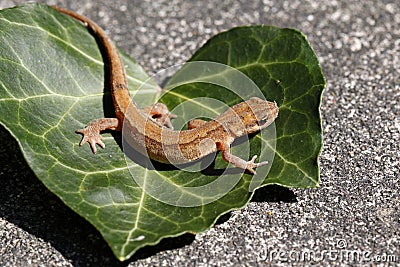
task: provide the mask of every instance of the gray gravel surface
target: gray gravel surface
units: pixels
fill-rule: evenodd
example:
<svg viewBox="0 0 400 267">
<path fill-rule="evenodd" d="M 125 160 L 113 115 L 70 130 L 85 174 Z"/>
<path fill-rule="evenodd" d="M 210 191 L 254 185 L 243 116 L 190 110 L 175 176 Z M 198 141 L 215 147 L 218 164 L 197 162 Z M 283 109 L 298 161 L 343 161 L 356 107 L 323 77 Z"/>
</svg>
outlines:
<svg viewBox="0 0 400 267">
<path fill-rule="evenodd" d="M 321 157 L 321 186 L 315 189 L 289 189 L 273 186 L 262 189 L 245 209 L 230 213 L 208 232 L 194 236 L 188 234 L 178 238 L 166 239 L 156 246 L 142 249 L 129 261 L 120 263 L 114 258 L 110 250 L 93 227 L 66 207 L 41 184 L 26 164 L 15 141 L 3 128 L 0 132 L 1 183 L 0 206 L 0 266 L 262 266 L 267 266 L 305 265 L 400 265 L 400 178 L 399 174 L 400 146 L 400 1 L 338 1 L 334 0 L 282 1 L 180 1 L 176 0 L 154 1 L 66 1 L 42 1 L 72 9 L 91 18 L 105 28 L 116 43 L 152 73 L 186 60 L 212 35 L 238 25 L 265 24 L 296 28 L 304 32 L 315 49 L 328 82 L 321 108 L 323 117 L 324 145 Z M 1 0 L 0 9 L 26 2 Z"/>
</svg>

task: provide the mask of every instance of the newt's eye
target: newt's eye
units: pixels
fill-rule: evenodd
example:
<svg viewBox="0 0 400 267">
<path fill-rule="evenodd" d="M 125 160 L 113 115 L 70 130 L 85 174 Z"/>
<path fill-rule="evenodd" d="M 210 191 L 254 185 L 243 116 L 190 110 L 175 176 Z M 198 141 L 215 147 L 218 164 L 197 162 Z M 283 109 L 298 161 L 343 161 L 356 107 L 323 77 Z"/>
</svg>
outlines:
<svg viewBox="0 0 400 267">
<path fill-rule="evenodd" d="M 267 123 L 268 122 L 268 118 L 264 118 L 264 119 L 258 121 L 258 125 L 261 126 Z"/>
<path fill-rule="evenodd" d="M 150 116 L 154 119 L 157 119 L 162 117 L 162 114 L 156 113 L 158 114 L 153 114 Z"/>
</svg>

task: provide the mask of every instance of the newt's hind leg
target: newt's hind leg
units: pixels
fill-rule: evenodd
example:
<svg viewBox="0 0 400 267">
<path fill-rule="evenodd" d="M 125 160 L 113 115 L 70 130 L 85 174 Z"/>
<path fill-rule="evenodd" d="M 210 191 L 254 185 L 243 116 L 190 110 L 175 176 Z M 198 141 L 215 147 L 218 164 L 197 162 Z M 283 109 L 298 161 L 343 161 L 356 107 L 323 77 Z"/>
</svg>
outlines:
<svg viewBox="0 0 400 267">
<path fill-rule="evenodd" d="M 93 153 L 97 153 L 96 145 L 97 143 L 100 147 L 105 148 L 105 144 L 101 141 L 102 137 L 100 133 L 105 130 L 110 130 L 121 131 L 122 127 L 118 119 L 116 118 L 103 118 L 97 119 L 92 121 L 83 129 L 76 130 L 76 133 L 79 133 L 83 135 L 83 137 L 80 143 L 81 146 L 87 142 L 90 144 Z"/>
<path fill-rule="evenodd" d="M 167 127 L 168 128 L 173 129 L 172 122 L 171 124 L 171 119 L 173 119 L 177 117 L 176 115 L 171 113 L 166 105 L 161 103 L 157 103 L 152 105 L 151 105 L 140 110 L 142 111 L 142 112 L 158 124 L 158 125 Z"/>
</svg>

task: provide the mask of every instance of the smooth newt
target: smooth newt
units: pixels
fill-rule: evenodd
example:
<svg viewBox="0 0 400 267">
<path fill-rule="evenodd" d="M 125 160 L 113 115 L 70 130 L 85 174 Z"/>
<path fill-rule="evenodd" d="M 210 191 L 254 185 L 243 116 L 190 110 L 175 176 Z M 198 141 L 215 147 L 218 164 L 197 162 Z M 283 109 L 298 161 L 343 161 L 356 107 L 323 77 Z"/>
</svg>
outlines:
<svg viewBox="0 0 400 267">
<path fill-rule="evenodd" d="M 91 121 L 86 128 L 75 131 L 83 135 L 80 145 L 88 142 L 96 154 L 96 144 L 103 148 L 105 147 L 100 133 L 105 130 L 121 131 L 124 125 L 124 132 L 128 133 L 128 137 L 125 136 L 129 144 L 146 156 L 157 161 L 167 163 L 185 163 L 199 159 L 211 153 L 221 151 L 223 159 L 237 167 L 255 173 L 254 168 L 267 164 L 267 161 L 255 163 L 256 155 L 249 162 L 230 153 L 230 146 L 235 138 L 257 132 L 267 127 L 274 121 L 278 114 L 278 107 L 276 103 L 267 101 L 254 97 L 233 106 L 209 122 L 197 119 L 188 123 L 188 130 L 177 131 L 172 129 L 170 119 L 175 117 L 164 104 L 158 103 L 147 108 L 141 109 L 133 101 L 130 96 L 124 66 L 116 47 L 103 30 L 95 23 L 89 19 L 72 11 L 54 6 L 56 10 L 72 17 L 84 23 L 96 36 L 103 47 L 108 64 L 110 75 L 110 89 L 113 100 L 116 118 L 102 118 Z"/>
</svg>

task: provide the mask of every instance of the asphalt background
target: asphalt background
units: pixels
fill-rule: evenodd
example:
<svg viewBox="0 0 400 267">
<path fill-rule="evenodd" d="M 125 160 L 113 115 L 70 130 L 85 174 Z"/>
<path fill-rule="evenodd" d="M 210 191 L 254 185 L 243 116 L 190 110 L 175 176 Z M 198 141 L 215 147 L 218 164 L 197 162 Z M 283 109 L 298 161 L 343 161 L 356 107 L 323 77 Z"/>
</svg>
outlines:
<svg viewBox="0 0 400 267">
<path fill-rule="evenodd" d="M 42 1 L 74 10 L 89 17 L 105 28 L 116 44 L 138 61 L 150 73 L 186 60 L 212 35 L 238 25 L 263 24 L 296 28 L 305 33 L 319 57 L 328 84 L 322 102 L 324 145 L 321 157 L 321 188 L 311 189 L 288 189 L 272 186 L 260 190 L 246 208 L 226 215 L 208 232 L 194 236 L 187 234 L 180 237 L 162 241 L 159 245 L 142 249 L 129 261 L 120 263 L 115 259 L 107 245 L 93 227 L 66 207 L 41 184 L 26 164 L 16 142 L 4 129 L 0 128 L 0 193 L 0 266 L 233 266 L 287 266 L 287 257 L 294 259 L 304 254 L 314 255 L 314 261 L 296 261 L 300 265 L 347 265 L 368 264 L 381 266 L 394 265 L 400 266 L 400 177 L 399 173 L 400 147 L 400 1 L 338 1 L 334 0 L 284 1 L 180 1 L 176 0 L 154 1 L 66 1 Z M 26 2 L 1 0 L 0 9 Z"/>
</svg>

